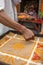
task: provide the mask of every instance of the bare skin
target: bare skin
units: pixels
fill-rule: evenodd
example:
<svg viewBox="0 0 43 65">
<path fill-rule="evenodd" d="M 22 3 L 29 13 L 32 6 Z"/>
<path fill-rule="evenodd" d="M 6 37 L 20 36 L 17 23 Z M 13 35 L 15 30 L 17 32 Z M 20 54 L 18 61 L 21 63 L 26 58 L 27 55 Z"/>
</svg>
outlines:
<svg viewBox="0 0 43 65">
<path fill-rule="evenodd" d="M 11 19 L 5 12 L 4 10 L 2 11 L 0 11 L 0 23 L 4 24 L 4 25 L 9 27 L 13 29 L 15 29 L 21 33 L 22 33 L 24 37 L 26 40 L 30 39 L 34 37 L 34 35 L 32 31 L 28 29 L 24 26 Z"/>
</svg>

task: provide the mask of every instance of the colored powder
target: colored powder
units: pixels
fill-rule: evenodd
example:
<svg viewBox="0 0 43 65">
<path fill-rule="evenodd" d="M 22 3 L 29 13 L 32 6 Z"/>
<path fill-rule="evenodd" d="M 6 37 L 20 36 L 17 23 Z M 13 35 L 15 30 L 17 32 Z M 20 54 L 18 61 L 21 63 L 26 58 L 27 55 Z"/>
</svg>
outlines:
<svg viewBox="0 0 43 65">
<path fill-rule="evenodd" d="M 12 46 L 14 49 L 15 50 L 23 49 L 25 47 L 24 44 L 20 43 L 16 42 L 18 43 L 16 43 Z"/>
<path fill-rule="evenodd" d="M 11 32 L 7 35 L 11 36 L 14 36 L 14 33 Z"/>
<path fill-rule="evenodd" d="M 43 38 L 40 38 L 40 42 L 43 42 Z"/>
</svg>

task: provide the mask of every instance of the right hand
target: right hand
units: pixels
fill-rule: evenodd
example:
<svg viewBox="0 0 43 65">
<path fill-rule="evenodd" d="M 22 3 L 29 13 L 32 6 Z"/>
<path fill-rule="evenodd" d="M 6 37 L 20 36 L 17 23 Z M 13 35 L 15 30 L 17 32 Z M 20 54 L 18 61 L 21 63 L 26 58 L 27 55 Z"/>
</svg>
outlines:
<svg viewBox="0 0 43 65">
<path fill-rule="evenodd" d="M 26 28 L 27 29 L 24 29 L 23 35 L 26 40 L 30 40 L 30 39 L 34 38 L 34 34 L 31 30 Z"/>
</svg>

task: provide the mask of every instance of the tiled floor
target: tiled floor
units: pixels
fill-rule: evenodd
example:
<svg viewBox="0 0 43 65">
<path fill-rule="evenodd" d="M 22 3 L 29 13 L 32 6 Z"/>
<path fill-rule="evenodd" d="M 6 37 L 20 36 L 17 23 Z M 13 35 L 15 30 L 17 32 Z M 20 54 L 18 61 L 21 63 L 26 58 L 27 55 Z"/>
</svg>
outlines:
<svg viewBox="0 0 43 65">
<path fill-rule="evenodd" d="M 10 32 L 10 33 L 6 35 L 3 39 L 0 40 L 1 43 L 0 48 L 0 61 L 2 61 L 8 63 L 12 65 L 40 65 L 38 64 L 43 65 L 43 37 L 42 39 L 40 38 L 36 38 L 35 36 L 35 39 L 30 41 L 26 41 L 23 37 L 23 36 L 15 34 Z M 6 37 L 8 37 L 7 39 L 6 41 Z M 2 41 L 1 42 L 1 40 L 2 40 Z M 2 42 L 3 41 L 5 42 Z"/>
</svg>

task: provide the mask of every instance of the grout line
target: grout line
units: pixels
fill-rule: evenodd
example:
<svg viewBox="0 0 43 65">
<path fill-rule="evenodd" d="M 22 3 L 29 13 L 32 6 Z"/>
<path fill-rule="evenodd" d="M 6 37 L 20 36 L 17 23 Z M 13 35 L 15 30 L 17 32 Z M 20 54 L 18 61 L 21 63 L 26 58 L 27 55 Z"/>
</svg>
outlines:
<svg viewBox="0 0 43 65">
<path fill-rule="evenodd" d="M 18 60 L 20 59 L 20 60 L 24 61 L 28 61 L 28 60 L 20 57 L 9 54 L 1 52 L 0 51 L 0 55 L 12 57 Z"/>
<path fill-rule="evenodd" d="M 31 61 L 32 58 L 35 50 L 39 41 L 39 37 L 34 48 L 30 57 L 30 58 L 27 63 L 26 65 L 29 65 L 30 62 L 29 61 Z"/>
</svg>

